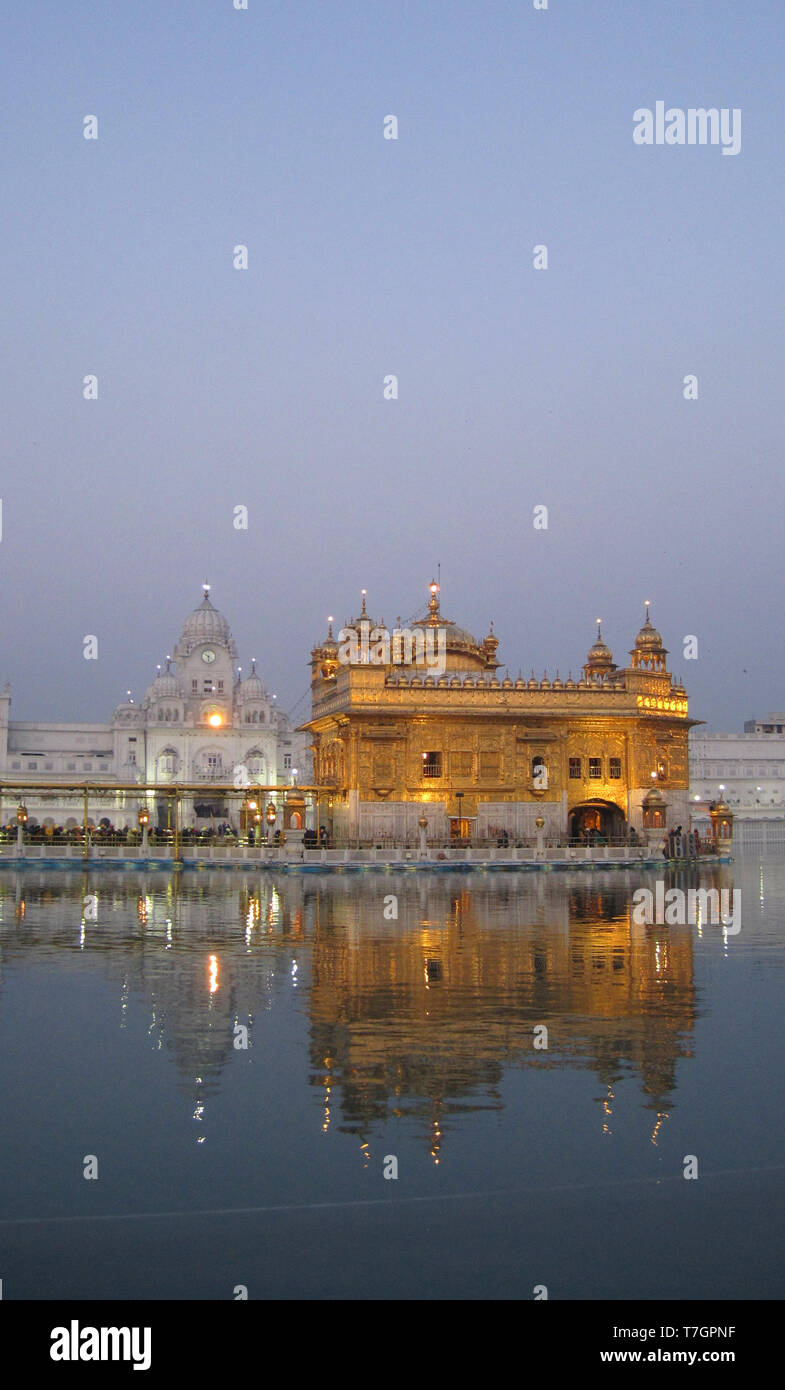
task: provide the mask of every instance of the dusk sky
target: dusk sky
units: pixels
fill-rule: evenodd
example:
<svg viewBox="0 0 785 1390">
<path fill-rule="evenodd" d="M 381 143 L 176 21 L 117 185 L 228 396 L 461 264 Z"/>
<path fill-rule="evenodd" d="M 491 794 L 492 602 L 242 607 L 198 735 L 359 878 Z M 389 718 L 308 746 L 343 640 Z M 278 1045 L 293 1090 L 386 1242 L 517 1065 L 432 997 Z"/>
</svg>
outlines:
<svg viewBox="0 0 785 1390">
<path fill-rule="evenodd" d="M 516 3 L 249 3 L 245 12 L 226 0 L 71 3 L 5 8 L 0 123 L 3 200 L 2 522 L 3 628 L 0 679 L 12 683 L 12 719 L 107 720 L 128 687 L 140 699 L 208 580 L 248 666 L 252 655 L 280 707 L 292 709 L 309 688 L 308 653 L 327 623 L 358 612 L 363 586 L 374 618 L 419 615 L 440 562 L 443 614 L 483 637 L 493 617 L 503 666 L 577 677 L 598 618 L 620 666 L 644 617 L 644 599 L 691 697 L 690 713 L 720 731 L 785 705 L 782 669 L 784 178 L 783 0 L 721 0 Z M 634 111 L 665 106 L 740 109 L 741 152 L 727 157 L 719 145 L 639 146 L 633 141 Z M 84 635 L 98 636 L 99 660 L 83 660 Z M 699 660 L 681 658 L 685 635 L 698 636 Z M 548 270 L 533 269 L 534 246 L 548 246 Z M 534 506 L 548 506 L 548 530 L 533 529 Z M 98 377 L 98 400 L 83 398 L 86 375 Z M 398 400 L 384 399 L 383 380 L 398 376 Z M 683 399 L 687 375 L 698 377 L 698 400 Z M 248 507 L 248 530 L 233 528 L 236 506 Z M 398 118 L 398 140 L 383 138 L 386 116 Z M 83 138 L 85 116 L 97 117 L 98 139 Z M 248 246 L 248 269 L 232 265 L 238 244 Z"/>
</svg>

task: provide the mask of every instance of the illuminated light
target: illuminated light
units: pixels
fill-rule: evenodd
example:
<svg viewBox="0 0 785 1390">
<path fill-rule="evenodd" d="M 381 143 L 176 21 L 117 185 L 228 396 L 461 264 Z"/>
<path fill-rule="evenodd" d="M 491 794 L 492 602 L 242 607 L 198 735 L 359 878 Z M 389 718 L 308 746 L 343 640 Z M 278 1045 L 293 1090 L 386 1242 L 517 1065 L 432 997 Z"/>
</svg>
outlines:
<svg viewBox="0 0 785 1390">
<path fill-rule="evenodd" d="M 208 722 L 211 726 L 215 727 L 219 727 L 222 723 L 222 717 L 217 713 L 209 716 Z"/>
<path fill-rule="evenodd" d="M 209 957 L 209 989 L 211 994 L 215 993 L 219 987 L 218 981 L 219 963 L 217 956 L 212 953 Z"/>
<path fill-rule="evenodd" d="M 651 1143 L 657 1147 L 657 1135 L 664 1119 L 669 1118 L 668 1112 L 658 1112 L 656 1124 L 655 1125 L 651 1137 Z"/>
</svg>

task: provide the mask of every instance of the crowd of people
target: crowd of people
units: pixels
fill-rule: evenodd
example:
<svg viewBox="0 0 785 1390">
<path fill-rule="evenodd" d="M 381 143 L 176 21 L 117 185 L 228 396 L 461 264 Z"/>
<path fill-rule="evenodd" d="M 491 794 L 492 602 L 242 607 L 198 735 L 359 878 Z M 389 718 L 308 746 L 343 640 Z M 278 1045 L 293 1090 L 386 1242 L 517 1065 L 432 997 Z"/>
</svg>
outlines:
<svg viewBox="0 0 785 1390">
<path fill-rule="evenodd" d="M 247 834 L 241 834 L 226 820 L 206 827 L 193 824 L 180 829 L 179 840 L 182 845 L 216 844 L 233 845 L 281 845 L 285 837 L 279 828 L 269 833 L 249 826 Z M 82 825 L 69 826 L 39 823 L 31 818 L 24 826 L 24 842 L 30 844 L 83 844 L 84 830 Z M 109 819 L 102 819 L 97 826 L 88 821 L 88 831 L 91 844 L 139 846 L 144 834 L 139 826 L 116 827 Z M 161 846 L 174 843 L 173 829 L 148 826 L 147 843 L 151 846 Z M 318 837 L 316 831 L 308 829 L 304 832 L 303 843 L 306 848 L 329 845 L 327 828 L 321 825 Z M 18 822 L 14 818 L 0 828 L 0 838 L 4 843 L 16 842 L 18 835 Z"/>
</svg>

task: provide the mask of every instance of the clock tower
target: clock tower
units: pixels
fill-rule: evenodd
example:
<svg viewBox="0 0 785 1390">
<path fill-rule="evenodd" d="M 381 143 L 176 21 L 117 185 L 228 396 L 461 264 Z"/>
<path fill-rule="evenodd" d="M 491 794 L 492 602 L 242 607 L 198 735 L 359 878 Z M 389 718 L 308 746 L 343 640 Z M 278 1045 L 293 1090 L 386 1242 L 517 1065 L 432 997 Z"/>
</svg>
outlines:
<svg viewBox="0 0 785 1390">
<path fill-rule="evenodd" d="M 187 618 L 174 652 L 188 722 L 218 729 L 232 725 L 234 667 L 237 649 L 227 621 L 214 607 L 209 598 L 209 585 L 205 585 L 202 603 Z"/>
</svg>

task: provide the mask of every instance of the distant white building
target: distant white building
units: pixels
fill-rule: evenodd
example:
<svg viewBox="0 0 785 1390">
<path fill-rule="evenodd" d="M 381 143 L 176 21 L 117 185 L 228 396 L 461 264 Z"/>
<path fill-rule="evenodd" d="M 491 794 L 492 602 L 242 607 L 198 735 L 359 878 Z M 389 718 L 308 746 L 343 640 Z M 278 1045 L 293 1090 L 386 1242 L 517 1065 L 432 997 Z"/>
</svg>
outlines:
<svg viewBox="0 0 785 1390">
<path fill-rule="evenodd" d="M 230 806 L 210 789 L 218 784 L 284 786 L 311 782 L 308 736 L 296 732 L 267 691 L 252 662 L 250 674 L 241 679 L 235 643 L 227 620 L 214 608 L 206 585 L 201 604 L 187 617 L 173 654 L 146 692 L 141 704 L 129 699 L 116 708 L 109 724 L 26 723 L 9 719 L 11 696 L 8 685 L 0 694 L 0 782 L 23 781 L 104 784 L 108 795 L 90 798 L 90 818 L 95 822 L 104 815 L 117 827 L 135 825 L 140 798 L 132 793 L 109 794 L 112 784 L 135 783 L 166 787 L 176 783 L 203 783 L 204 793 L 183 798 L 183 824 L 203 823 L 218 819 L 237 820 L 237 805 Z M 54 794 L 26 797 L 30 818 L 60 824 L 82 822 L 77 797 Z M 167 825 L 167 797 L 147 797 L 154 823 Z M 0 813 L 3 823 L 11 819 L 17 797 L 8 792 Z"/>
<path fill-rule="evenodd" d="M 724 798 L 734 815 L 734 842 L 741 849 L 785 850 L 785 713 L 772 713 L 764 719 L 746 721 L 743 733 L 703 733 L 697 728 L 690 733 L 690 800 L 693 823 L 698 829 L 708 822 L 708 810 L 711 802 Z"/>
</svg>

